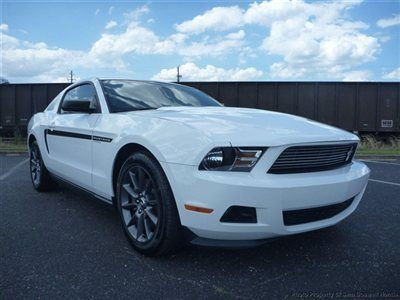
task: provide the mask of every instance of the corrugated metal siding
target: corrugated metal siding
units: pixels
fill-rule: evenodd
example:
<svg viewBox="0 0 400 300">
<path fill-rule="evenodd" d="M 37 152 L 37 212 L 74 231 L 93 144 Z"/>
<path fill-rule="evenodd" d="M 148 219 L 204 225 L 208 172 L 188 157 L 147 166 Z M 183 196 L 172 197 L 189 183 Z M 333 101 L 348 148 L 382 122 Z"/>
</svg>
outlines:
<svg viewBox="0 0 400 300">
<path fill-rule="evenodd" d="M 356 104 L 357 100 L 357 84 L 353 83 L 346 83 L 338 85 L 337 98 L 337 126 L 344 129 L 349 130 L 354 130 L 356 127 L 356 122 L 357 108 Z"/>
<path fill-rule="evenodd" d="M 376 83 L 355 82 L 182 82 L 181 84 L 192 86 L 201 90 L 228 106 L 251 107 L 289 113 L 312 119 L 351 131 L 370 132 L 387 132 L 400 133 L 400 82 Z"/>
<path fill-rule="evenodd" d="M 70 84 L 66 83 L 59 83 L 50 84 L 43 83 L 45 84 L 10 84 L 0 85 L 0 133 L 9 132 L 17 130 L 24 132 L 31 117 L 35 113 L 43 111 L 47 106 L 55 97 L 60 92 Z"/>
<path fill-rule="evenodd" d="M 372 132 L 389 132 L 400 133 L 400 83 L 396 82 L 386 83 L 373 83 L 315 82 L 183 82 L 181 83 L 201 90 L 228 106 L 249 107 L 277 111 L 299 115 L 351 131 Z M 0 85 L 0 129 L 11 131 L 17 128 L 24 130 L 32 114 L 42 111 L 58 93 L 66 87 L 68 83 L 60 84 L 16 84 Z"/>
<path fill-rule="evenodd" d="M 305 118 L 315 119 L 316 112 L 315 107 L 315 103 L 316 99 L 315 95 L 316 85 L 315 83 L 299 83 L 298 85 L 297 114 L 300 116 L 307 117 Z"/>
</svg>

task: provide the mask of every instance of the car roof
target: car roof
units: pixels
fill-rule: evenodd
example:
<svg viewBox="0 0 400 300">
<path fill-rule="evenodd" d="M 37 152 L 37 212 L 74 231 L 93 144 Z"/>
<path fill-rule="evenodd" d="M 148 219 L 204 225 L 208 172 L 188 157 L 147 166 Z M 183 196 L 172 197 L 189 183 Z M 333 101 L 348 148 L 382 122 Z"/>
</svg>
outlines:
<svg viewBox="0 0 400 300">
<path fill-rule="evenodd" d="M 85 82 L 105 81 L 111 80 L 118 81 L 128 81 L 145 83 L 149 84 L 160 85 L 162 85 L 183 86 L 179 84 L 172 82 L 166 82 L 150 80 L 129 79 L 125 78 L 102 78 L 92 77 L 94 78 L 90 78 L 82 79 L 76 82 L 74 82 L 72 86 L 75 86 Z M 192 88 L 189 86 L 184 86 L 190 88 Z M 71 86 L 67 87 L 70 88 Z"/>
<path fill-rule="evenodd" d="M 97 78 L 97 80 L 102 81 L 110 80 L 121 81 L 127 81 L 140 82 L 154 84 L 168 84 L 175 85 L 178 83 L 171 82 L 167 82 L 151 80 L 132 79 L 126 78 Z"/>
</svg>

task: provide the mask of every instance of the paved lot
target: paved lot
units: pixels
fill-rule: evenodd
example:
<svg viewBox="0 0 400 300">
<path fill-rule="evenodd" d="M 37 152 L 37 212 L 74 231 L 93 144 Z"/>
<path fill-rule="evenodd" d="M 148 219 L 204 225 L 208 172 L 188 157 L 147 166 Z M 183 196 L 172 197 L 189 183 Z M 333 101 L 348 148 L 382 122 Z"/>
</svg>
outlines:
<svg viewBox="0 0 400 300">
<path fill-rule="evenodd" d="M 1 252 L 0 269 L 0 299 L 111 298 L 123 298 L 132 297 L 136 299 L 159 298 L 275 298 L 331 298 L 340 295 L 347 298 L 352 296 L 376 298 L 383 297 L 400 297 L 400 186 L 371 180 L 358 210 L 349 218 L 337 226 L 315 232 L 289 237 L 275 241 L 261 248 L 242 250 L 203 249 L 187 247 L 178 254 L 164 258 L 148 258 L 133 252 L 124 237 L 116 214 L 112 208 L 101 202 L 65 188 L 46 194 L 37 193 L 31 186 L 26 162 L 13 169 L 27 157 L 0 157 L 0 194 L 1 212 L 0 248 Z M 400 184 L 400 161 L 393 161 L 392 164 L 369 162 L 373 179 Z"/>
</svg>

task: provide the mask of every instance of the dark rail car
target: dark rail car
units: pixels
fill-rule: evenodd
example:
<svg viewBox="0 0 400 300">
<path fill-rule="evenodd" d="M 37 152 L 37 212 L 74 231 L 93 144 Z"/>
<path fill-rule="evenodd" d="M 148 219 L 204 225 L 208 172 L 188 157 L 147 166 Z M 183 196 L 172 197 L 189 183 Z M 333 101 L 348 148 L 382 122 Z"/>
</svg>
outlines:
<svg viewBox="0 0 400 300">
<path fill-rule="evenodd" d="M 342 128 L 350 131 L 369 132 L 387 132 L 400 133 L 400 82 L 391 83 L 343 82 L 184 82 L 182 83 L 197 88 L 219 100 L 227 106 L 251 107 L 288 113 L 305 117 Z"/>
<path fill-rule="evenodd" d="M 350 131 L 388 133 L 400 134 L 400 82 L 363 83 L 351 82 L 347 83 L 341 82 L 182 82 L 182 84 L 198 88 L 228 106 L 233 106 L 257 108 L 278 111 L 302 116 L 339 127 Z M 52 84 L 8 84 L 0 85 L 0 133 L 5 134 L 11 134 L 17 130 L 23 134 L 26 130 L 26 125 L 33 114 L 44 110 L 48 103 L 62 90 L 67 87 L 68 83 Z"/>
<path fill-rule="evenodd" d="M 68 83 L 45 83 L 43 84 L 4 84 L 0 85 L 0 134 L 5 135 L 11 135 L 17 132 L 24 134 L 26 131 L 26 127 L 32 115 L 36 113 L 44 110 L 47 106 L 63 89 L 69 85 Z"/>
</svg>

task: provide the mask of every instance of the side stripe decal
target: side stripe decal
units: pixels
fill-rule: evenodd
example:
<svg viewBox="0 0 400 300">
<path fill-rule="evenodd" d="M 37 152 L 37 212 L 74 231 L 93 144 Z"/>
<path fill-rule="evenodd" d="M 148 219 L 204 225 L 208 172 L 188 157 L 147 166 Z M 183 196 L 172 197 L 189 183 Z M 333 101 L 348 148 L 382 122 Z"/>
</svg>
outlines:
<svg viewBox="0 0 400 300">
<path fill-rule="evenodd" d="M 95 141 L 104 142 L 110 143 L 114 139 L 106 137 L 89 135 L 85 134 L 71 132 L 55 130 L 45 129 L 44 136 L 45 134 L 45 140 L 47 151 L 49 152 L 48 142 L 47 141 L 47 135 L 51 135 L 58 136 L 75 138 L 91 140 Z"/>
<path fill-rule="evenodd" d="M 92 140 L 92 136 L 90 135 L 77 133 L 64 131 L 54 130 L 49 130 L 47 133 L 47 134 L 52 135 L 59 136 L 76 138 Z"/>
</svg>

